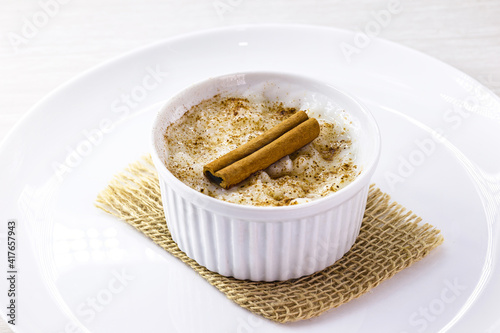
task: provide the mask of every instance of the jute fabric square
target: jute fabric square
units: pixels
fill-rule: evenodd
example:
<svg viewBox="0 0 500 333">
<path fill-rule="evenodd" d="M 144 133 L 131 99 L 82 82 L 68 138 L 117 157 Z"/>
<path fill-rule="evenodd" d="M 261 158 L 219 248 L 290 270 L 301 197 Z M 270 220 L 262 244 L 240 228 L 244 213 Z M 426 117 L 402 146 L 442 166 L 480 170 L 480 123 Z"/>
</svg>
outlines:
<svg viewBox="0 0 500 333">
<path fill-rule="evenodd" d="M 189 266 L 234 302 L 252 312 L 274 321 L 284 323 L 312 318 L 362 295 L 405 268 L 420 260 L 444 241 L 439 230 L 428 224 L 421 223 L 421 218 L 396 202 L 391 202 L 390 197 L 372 185 L 370 190 L 360 234 L 350 251 L 334 264 L 317 273 L 297 279 L 277 282 L 255 282 L 222 276 L 207 269 L 188 257 L 180 250 L 172 239 L 165 220 L 161 198 L 158 177 L 150 157 L 146 157 L 128 166 L 126 170 L 116 175 L 102 192 L 98 194 L 96 206 L 117 217 L 135 228 L 168 252 Z"/>
</svg>

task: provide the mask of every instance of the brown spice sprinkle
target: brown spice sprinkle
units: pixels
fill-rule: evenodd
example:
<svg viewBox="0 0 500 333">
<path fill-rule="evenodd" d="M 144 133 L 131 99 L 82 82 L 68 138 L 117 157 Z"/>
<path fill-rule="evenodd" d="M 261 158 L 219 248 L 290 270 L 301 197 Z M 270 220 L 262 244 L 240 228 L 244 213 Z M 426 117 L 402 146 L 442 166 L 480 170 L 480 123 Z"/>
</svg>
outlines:
<svg viewBox="0 0 500 333">
<path fill-rule="evenodd" d="M 189 110 L 178 120 L 167 128 L 165 139 L 168 155 L 165 165 L 175 176 L 189 186 L 202 193 L 229 202 L 260 206 L 273 206 L 294 205 L 321 197 L 340 189 L 351 182 L 361 172 L 353 161 L 354 155 L 350 134 L 345 125 L 347 121 L 335 123 L 320 119 L 320 134 L 314 141 L 295 152 L 283 158 L 266 169 L 257 172 L 238 185 L 228 190 L 223 189 L 210 182 L 203 174 L 204 165 L 245 143 L 283 121 L 299 110 L 294 107 L 286 107 L 282 102 L 259 100 L 233 96 L 229 97 L 216 95 L 211 98 L 203 101 Z"/>
</svg>

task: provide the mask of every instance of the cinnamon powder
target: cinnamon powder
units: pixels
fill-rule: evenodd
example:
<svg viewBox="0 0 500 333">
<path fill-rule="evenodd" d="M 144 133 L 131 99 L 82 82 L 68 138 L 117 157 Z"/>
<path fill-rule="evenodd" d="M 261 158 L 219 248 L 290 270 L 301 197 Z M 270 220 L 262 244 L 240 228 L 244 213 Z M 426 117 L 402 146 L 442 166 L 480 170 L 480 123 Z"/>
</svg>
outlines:
<svg viewBox="0 0 500 333">
<path fill-rule="evenodd" d="M 338 121 L 327 121 L 318 117 L 320 125 L 320 135 L 311 143 L 278 161 L 265 170 L 257 172 L 238 185 L 228 190 L 223 189 L 210 182 L 203 174 L 204 165 L 244 144 L 299 111 L 299 108 L 285 106 L 282 102 L 238 97 L 225 97 L 217 95 L 194 106 L 178 120 L 167 128 L 165 135 L 168 157 L 165 163 L 167 167 L 177 178 L 201 193 L 223 200 L 235 203 L 262 206 L 279 206 L 297 204 L 315 199 L 336 191 L 350 183 L 360 172 L 355 162 L 355 152 L 352 146 L 351 134 L 348 127 L 349 121 L 347 113 L 340 115 Z"/>
</svg>

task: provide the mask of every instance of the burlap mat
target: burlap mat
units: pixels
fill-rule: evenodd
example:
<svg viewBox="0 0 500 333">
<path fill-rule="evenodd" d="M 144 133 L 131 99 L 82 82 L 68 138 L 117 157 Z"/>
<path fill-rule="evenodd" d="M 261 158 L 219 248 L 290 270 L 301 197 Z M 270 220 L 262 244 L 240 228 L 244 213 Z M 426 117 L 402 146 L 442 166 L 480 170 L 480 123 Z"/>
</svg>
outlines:
<svg viewBox="0 0 500 333">
<path fill-rule="evenodd" d="M 115 176 L 106 189 L 99 193 L 96 206 L 123 220 L 137 229 L 157 244 L 189 266 L 234 302 L 252 312 L 277 322 L 283 323 L 312 318 L 362 295 L 393 275 L 421 259 L 444 241 L 439 230 L 428 224 L 419 225 L 420 218 L 400 205 L 390 201 L 390 197 L 372 185 L 370 189 L 368 201 L 360 233 L 355 244 L 347 254 L 333 265 L 319 272 L 299 279 L 277 282 L 256 282 L 239 280 L 214 273 L 199 265 L 180 250 L 172 239 L 164 217 L 157 175 L 151 160 L 149 156 L 130 165 L 125 171 Z"/>
</svg>

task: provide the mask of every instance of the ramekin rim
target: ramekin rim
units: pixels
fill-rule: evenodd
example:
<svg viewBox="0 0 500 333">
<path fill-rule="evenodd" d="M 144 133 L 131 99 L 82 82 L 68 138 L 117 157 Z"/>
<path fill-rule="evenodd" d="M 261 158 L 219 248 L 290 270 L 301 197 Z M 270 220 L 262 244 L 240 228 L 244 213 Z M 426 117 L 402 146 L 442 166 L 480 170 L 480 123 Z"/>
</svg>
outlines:
<svg viewBox="0 0 500 333">
<path fill-rule="evenodd" d="M 207 78 L 194 83 L 179 91 L 162 104 L 156 116 L 152 126 L 151 139 L 153 161 L 160 177 L 166 178 L 165 181 L 172 182 L 176 187 L 180 187 L 194 196 L 198 199 L 207 201 L 213 209 L 207 208 L 210 210 L 217 210 L 227 208 L 232 210 L 237 209 L 242 211 L 263 212 L 273 212 L 298 211 L 318 206 L 324 205 L 329 202 L 333 202 L 339 204 L 347 200 L 369 183 L 380 157 L 381 145 L 381 136 L 379 127 L 375 118 L 371 112 L 356 98 L 335 86 L 329 83 L 310 77 L 298 74 L 273 71 L 244 71 L 242 72 L 229 73 Z M 284 77 L 292 77 L 296 79 L 305 80 L 326 86 L 342 95 L 358 106 L 358 107 L 367 118 L 374 131 L 375 147 L 374 157 L 364 167 L 361 173 L 350 183 L 338 191 L 329 194 L 323 197 L 295 205 L 281 206 L 258 206 L 234 203 L 211 197 L 205 194 L 199 192 L 184 183 L 172 174 L 164 164 L 156 149 L 155 130 L 161 114 L 166 108 L 171 100 L 183 93 L 188 89 L 192 89 L 213 80 L 232 75 L 240 75 L 242 74 L 279 76 Z"/>
</svg>

